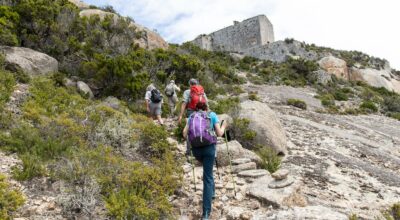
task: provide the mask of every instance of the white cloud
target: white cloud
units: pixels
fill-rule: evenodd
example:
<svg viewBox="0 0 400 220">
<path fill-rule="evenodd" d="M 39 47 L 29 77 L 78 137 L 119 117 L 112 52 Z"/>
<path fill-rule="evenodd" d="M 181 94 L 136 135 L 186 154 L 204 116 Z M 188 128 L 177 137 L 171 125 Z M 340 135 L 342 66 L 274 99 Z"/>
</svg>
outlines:
<svg viewBox="0 0 400 220">
<path fill-rule="evenodd" d="M 287 37 L 292 37 L 298 40 L 338 49 L 362 51 L 371 55 L 387 59 L 394 68 L 400 69 L 400 32 L 397 25 L 400 20 L 399 6 L 400 2 L 395 0 L 300 0 L 193 0 L 87 0 L 88 3 L 99 5 L 112 5 L 121 14 L 133 17 L 136 21 L 150 28 L 156 29 L 168 42 L 179 43 L 190 40 L 203 33 L 209 33 L 232 24 L 233 20 L 240 21 L 259 14 L 265 14 L 270 19 L 274 26 L 275 38 L 281 40 Z"/>
</svg>

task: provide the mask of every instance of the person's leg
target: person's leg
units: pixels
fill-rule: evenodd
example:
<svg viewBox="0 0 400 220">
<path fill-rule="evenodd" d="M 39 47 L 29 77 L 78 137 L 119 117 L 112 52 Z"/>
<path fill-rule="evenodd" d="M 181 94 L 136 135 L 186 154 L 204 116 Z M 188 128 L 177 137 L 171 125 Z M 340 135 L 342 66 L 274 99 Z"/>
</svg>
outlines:
<svg viewBox="0 0 400 220">
<path fill-rule="evenodd" d="M 163 126 L 163 120 L 161 116 L 162 112 L 161 110 L 162 104 L 163 103 L 157 103 L 155 110 L 155 114 L 157 119 L 161 126 L 162 124 Z"/>
<path fill-rule="evenodd" d="M 212 210 L 212 199 L 214 192 L 215 194 L 214 184 L 213 169 L 215 158 L 215 145 L 212 145 L 202 148 L 203 152 L 203 217 L 209 217 Z"/>
</svg>

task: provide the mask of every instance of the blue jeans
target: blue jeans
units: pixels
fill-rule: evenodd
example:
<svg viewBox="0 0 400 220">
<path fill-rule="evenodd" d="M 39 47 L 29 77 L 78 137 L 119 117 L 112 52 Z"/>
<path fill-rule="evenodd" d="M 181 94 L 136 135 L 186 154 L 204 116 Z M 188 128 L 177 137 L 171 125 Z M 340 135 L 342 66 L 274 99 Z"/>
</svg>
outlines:
<svg viewBox="0 0 400 220">
<path fill-rule="evenodd" d="M 212 197 L 214 196 L 215 192 L 215 187 L 213 175 L 213 169 L 215 158 L 216 146 L 214 145 L 208 145 L 210 146 L 196 148 L 192 148 L 193 156 L 203 164 L 203 217 L 209 217 L 212 210 L 211 206 L 212 202 Z"/>
</svg>

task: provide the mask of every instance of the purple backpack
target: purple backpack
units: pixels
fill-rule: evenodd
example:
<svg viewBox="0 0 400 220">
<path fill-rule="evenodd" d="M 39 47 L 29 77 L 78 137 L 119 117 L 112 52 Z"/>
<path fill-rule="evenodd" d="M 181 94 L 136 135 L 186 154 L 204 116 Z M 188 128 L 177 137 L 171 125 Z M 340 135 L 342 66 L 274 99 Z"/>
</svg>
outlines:
<svg viewBox="0 0 400 220">
<path fill-rule="evenodd" d="M 201 147 L 206 146 L 217 143 L 217 138 L 213 127 L 211 124 L 211 119 L 209 115 L 205 112 L 201 111 L 199 111 L 192 113 L 189 117 L 189 123 L 188 138 L 190 143 L 192 147 Z"/>
</svg>

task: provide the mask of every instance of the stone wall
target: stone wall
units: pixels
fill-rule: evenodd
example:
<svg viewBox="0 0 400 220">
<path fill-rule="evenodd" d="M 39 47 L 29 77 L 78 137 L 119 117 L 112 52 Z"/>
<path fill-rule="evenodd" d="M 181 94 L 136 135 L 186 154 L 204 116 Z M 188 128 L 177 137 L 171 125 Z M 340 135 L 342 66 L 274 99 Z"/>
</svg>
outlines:
<svg viewBox="0 0 400 220">
<path fill-rule="evenodd" d="M 265 15 L 261 15 L 244 20 L 241 22 L 234 22 L 234 25 L 227 27 L 212 33 L 208 35 L 201 35 L 191 42 L 197 45 L 206 50 L 221 51 L 242 52 L 246 51 L 250 48 L 257 47 L 268 44 L 269 43 L 274 42 L 274 36 L 272 23 L 268 19 Z"/>
</svg>

